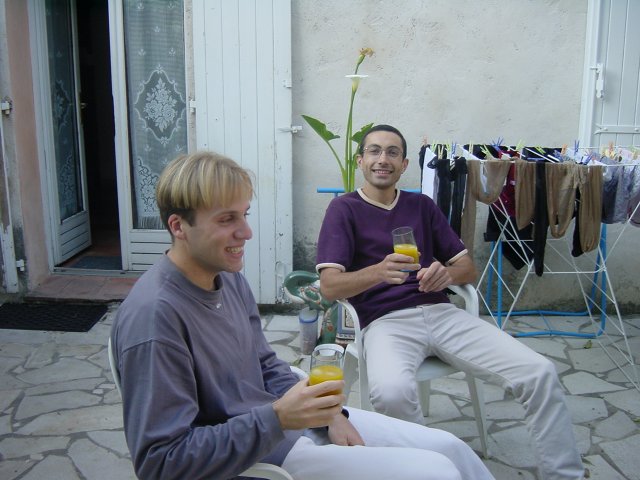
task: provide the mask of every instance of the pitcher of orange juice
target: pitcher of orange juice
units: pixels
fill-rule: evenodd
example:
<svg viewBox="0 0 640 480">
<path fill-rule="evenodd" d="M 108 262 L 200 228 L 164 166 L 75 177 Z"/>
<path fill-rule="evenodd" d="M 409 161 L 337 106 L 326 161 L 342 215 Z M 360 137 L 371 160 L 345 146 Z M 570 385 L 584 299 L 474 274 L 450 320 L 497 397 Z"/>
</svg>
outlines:
<svg viewBox="0 0 640 480">
<path fill-rule="evenodd" d="M 310 362 L 309 385 L 314 385 L 325 381 L 336 380 L 342 380 L 344 377 L 342 366 L 344 354 L 344 348 L 336 344 L 322 344 L 315 347 L 311 355 Z M 332 391 L 326 395 L 340 394 L 342 391 Z"/>
</svg>

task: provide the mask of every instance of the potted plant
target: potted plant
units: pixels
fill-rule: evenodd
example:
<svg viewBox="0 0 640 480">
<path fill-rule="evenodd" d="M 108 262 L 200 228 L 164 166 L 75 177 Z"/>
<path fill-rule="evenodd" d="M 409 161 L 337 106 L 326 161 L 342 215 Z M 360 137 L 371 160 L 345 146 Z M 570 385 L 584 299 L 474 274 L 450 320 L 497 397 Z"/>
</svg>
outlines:
<svg viewBox="0 0 640 480">
<path fill-rule="evenodd" d="M 373 122 L 362 127 L 355 133 L 353 133 L 353 124 L 352 120 L 354 101 L 361 79 L 367 77 L 367 75 L 358 74 L 359 67 L 367 56 L 373 55 L 374 51 L 370 48 L 362 48 L 357 60 L 354 73 L 345 77 L 351 79 L 351 91 L 345 138 L 344 155 L 342 159 L 330 141 L 340 138 L 340 136 L 332 132 L 327 128 L 326 124 L 317 119 L 307 115 L 301 115 L 304 119 L 329 147 L 340 168 L 343 182 L 343 187 L 345 192 L 352 192 L 355 188 L 355 172 L 357 165 L 356 159 L 357 153 L 357 147 L 365 133 L 373 126 Z M 354 151 L 354 144 L 355 143 L 356 151 Z"/>
</svg>

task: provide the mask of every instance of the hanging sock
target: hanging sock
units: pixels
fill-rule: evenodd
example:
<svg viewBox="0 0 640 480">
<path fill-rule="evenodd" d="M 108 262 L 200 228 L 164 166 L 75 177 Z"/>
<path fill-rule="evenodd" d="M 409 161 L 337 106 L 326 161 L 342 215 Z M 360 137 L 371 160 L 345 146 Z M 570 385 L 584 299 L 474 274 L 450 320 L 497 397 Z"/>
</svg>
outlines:
<svg viewBox="0 0 640 480">
<path fill-rule="evenodd" d="M 536 182 L 534 226 L 534 262 L 535 272 L 537 276 L 542 276 L 544 269 L 544 261 L 548 224 L 548 216 L 546 186 L 546 161 L 536 161 Z"/>
</svg>

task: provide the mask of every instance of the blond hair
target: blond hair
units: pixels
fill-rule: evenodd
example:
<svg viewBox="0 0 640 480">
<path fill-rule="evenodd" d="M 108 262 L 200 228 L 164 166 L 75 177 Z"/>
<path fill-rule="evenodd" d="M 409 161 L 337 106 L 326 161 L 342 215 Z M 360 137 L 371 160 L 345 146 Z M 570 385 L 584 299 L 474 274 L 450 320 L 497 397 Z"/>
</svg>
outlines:
<svg viewBox="0 0 640 480">
<path fill-rule="evenodd" d="M 239 199 L 251 199 L 253 195 L 253 185 L 249 172 L 241 167 L 233 160 L 217 153 L 206 151 L 200 151 L 187 155 L 183 155 L 170 162 L 163 171 L 159 179 L 156 189 L 156 199 L 163 224 L 171 234 L 168 224 L 168 218 L 173 214 L 178 214 L 192 226 L 195 219 L 195 210 L 202 208 L 210 208 L 214 206 L 227 207 Z"/>
</svg>

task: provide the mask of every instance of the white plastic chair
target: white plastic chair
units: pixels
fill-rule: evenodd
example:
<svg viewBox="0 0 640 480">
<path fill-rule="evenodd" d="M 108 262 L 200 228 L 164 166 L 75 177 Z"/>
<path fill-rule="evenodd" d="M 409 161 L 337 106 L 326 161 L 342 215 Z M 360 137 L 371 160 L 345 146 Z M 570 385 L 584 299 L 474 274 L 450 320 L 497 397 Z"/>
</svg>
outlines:
<svg viewBox="0 0 640 480">
<path fill-rule="evenodd" d="M 349 392 L 355 380 L 359 375 L 360 395 L 360 408 L 372 411 L 373 407 L 369 398 L 369 390 L 367 373 L 363 355 L 362 338 L 357 313 L 351 304 L 345 300 L 337 300 L 352 318 L 355 329 L 355 341 L 347 346 L 344 360 L 345 392 Z M 460 371 L 436 357 L 427 357 L 418 368 L 416 374 L 424 416 L 429 416 L 430 380 L 456 373 Z M 476 423 L 478 428 L 483 458 L 488 458 L 487 439 L 487 430 L 485 418 L 484 399 L 481 381 L 465 372 L 466 377 L 474 410 Z M 464 300 L 466 312 L 476 316 L 480 315 L 477 295 L 475 290 L 471 285 L 467 284 L 462 286 L 449 286 L 448 288 L 458 294 Z"/>
<path fill-rule="evenodd" d="M 261 478 L 269 480 L 294 480 L 292 476 L 286 471 L 280 467 L 272 464 L 263 463 L 259 462 L 237 476 L 242 477 L 248 477 Z M 109 337 L 108 344 L 108 358 L 111 371 L 117 389 L 121 396 L 121 392 L 120 378 L 113 353 L 111 340 Z M 293 372 L 297 374 L 300 379 L 304 378 L 308 375 L 299 368 L 291 366 Z"/>
</svg>

